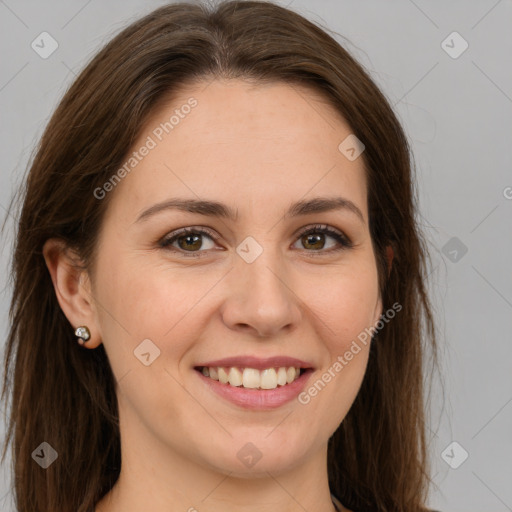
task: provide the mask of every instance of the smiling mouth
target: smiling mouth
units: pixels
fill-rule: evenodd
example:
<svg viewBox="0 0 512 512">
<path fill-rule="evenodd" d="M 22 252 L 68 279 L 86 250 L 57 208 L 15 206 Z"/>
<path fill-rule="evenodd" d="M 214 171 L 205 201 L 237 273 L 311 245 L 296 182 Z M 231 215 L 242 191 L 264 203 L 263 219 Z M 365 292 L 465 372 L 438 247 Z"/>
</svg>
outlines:
<svg viewBox="0 0 512 512">
<path fill-rule="evenodd" d="M 210 367 L 201 366 L 193 368 L 206 377 L 215 380 L 232 387 L 241 387 L 249 389 L 255 389 L 270 390 L 286 386 L 296 380 L 305 373 L 313 371 L 313 368 L 284 367 L 270 368 L 260 370 L 253 368 L 225 367 Z"/>
</svg>

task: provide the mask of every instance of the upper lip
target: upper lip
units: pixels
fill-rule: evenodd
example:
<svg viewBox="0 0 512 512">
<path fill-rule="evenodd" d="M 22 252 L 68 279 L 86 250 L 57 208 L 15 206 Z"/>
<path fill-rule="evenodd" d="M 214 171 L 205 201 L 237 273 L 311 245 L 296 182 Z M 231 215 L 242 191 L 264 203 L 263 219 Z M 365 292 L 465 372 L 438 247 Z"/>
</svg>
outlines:
<svg viewBox="0 0 512 512">
<path fill-rule="evenodd" d="M 259 358 L 252 356 L 235 356 L 201 363 L 196 365 L 196 367 L 231 367 L 252 368 L 260 370 L 269 368 L 284 367 L 313 368 L 311 363 L 288 356 L 276 356 L 264 358 Z"/>
</svg>

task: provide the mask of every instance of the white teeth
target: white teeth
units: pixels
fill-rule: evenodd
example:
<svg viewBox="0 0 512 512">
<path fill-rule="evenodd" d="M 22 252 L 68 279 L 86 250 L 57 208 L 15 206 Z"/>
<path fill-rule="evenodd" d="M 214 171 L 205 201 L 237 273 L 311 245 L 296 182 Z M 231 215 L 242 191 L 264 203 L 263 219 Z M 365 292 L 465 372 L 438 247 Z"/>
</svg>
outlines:
<svg viewBox="0 0 512 512">
<path fill-rule="evenodd" d="M 220 382 L 224 384 L 228 384 L 235 387 L 242 387 L 250 389 L 272 389 L 291 383 L 300 376 L 300 368 L 290 367 L 269 368 L 261 371 L 253 368 L 246 368 L 240 369 L 236 367 L 225 368 L 223 367 L 203 367 L 201 370 L 204 375 Z"/>
<path fill-rule="evenodd" d="M 223 367 L 219 367 L 218 370 L 218 380 L 222 383 L 227 384 L 229 380 L 228 374 L 224 368 Z"/>
<path fill-rule="evenodd" d="M 243 377 L 242 381 L 243 387 L 248 388 L 258 388 L 260 385 L 260 378 L 259 371 L 255 369 L 249 368 L 245 368 L 243 371 Z"/>
<path fill-rule="evenodd" d="M 242 374 L 238 368 L 232 367 L 231 367 L 229 371 L 229 385 L 237 387 L 242 385 Z"/>
<path fill-rule="evenodd" d="M 277 384 L 281 386 L 285 385 L 287 382 L 287 372 L 286 368 L 282 367 L 281 366 L 278 370 L 277 375 Z"/>
<path fill-rule="evenodd" d="M 261 372 L 261 376 L 260 387 L 263 389 L 275 389 L 277 386 L 277 374 L 274 368 L 269 368 L 271 369 L 266 369 Z"/>
<path fill-rule="evenodd" d="M 289 367 L 287 370 L 287 383 L 291 383 L 295 379 L 295 375 L 299 369 L 297 368 Z"/>
</svg>

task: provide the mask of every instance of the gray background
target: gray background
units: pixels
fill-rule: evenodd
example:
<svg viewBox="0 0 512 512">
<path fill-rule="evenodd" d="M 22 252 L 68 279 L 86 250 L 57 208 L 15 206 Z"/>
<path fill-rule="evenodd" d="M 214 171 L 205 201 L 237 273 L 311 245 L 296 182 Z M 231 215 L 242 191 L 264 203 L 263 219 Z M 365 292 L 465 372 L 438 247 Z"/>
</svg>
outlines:
<svg viewBox="0 0 512 512">
<path fill-rule="evenodd" d="M 430 445 L 435 486 L 431 494 L 430 505 L 445 512 L 512 511 L 512 337 L 512 284 L 510 264 L 512 251 L 512 74 L 510 60 L 512 53 L 512 2 L 508 0 L 471 1 L 411 0 L 381 1 L 289 0 L 282 3 L 349 39 L 348 50 L 366 67 L 392 103 L 411 140 L 416 162 L 422 224 L 430 245 L 433 262 L 429 284 L 440 333 L 442 378 L 436 377 L 431 410 Z M 128 23 L 165 2 L 134 0 L 0 1 L 0 30 L 2 61 L 0 72 L 1 137 L 0 212 L 3 218 L 13 190 L 19 184 L 32 151 L 59 99 L 75 76 L 97 49 Z M 10 293 L 8 271 L 10 240 L 2 240 L 1 266 L 0 328 L 5 341 Z M 51 56 L 44 60 L 30 46 L 42 31 L 48 31 L 60 46 Z M 0 482 L 0 509 L 12 512 L 9 464 L 4 464 Z M 449 35 L 456 30 L 470 47 L 455 59 L 464 42 Z M 8 236 L 12 236 L 13 223 L 9 217 Z"/>
</svg>

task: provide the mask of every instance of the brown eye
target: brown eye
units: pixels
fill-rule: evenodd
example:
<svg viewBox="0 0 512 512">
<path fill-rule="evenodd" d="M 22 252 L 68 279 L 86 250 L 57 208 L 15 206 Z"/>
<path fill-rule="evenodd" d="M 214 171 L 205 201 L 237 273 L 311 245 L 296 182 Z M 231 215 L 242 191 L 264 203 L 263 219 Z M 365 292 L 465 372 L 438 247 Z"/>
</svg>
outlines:
<svg viewBox="0 0 512 512">
<path fill-rule="evenodd" d="M 341 250 L 352 247 L 353 243 L 342 233 L 325 225 L 321 225 L 311 228 L 307 228 L 299 235 L 302 246 L 308 250 L 308 252 L 321 252 L 323 253 Z M 323 251 L 326 245 L 325 239 L 327 237 L 335 240 L 335 244 L 331 244 L 331 248 Z"/>
<path fill-rule="evenodd" d="M 176 249 L 176 252 L 184 252 L 191 253 L 190 256 L 200 256 L 203 251 L 198 250 L 203 248 L 204 242 L 203 238 L 206 237 L 213 241 L 215 239 L 213 234 L 203 229 L 185 228 L 178 231 L 165 238 L 160 243 L 161 248 L 167 248 L 171 250 Z M 207 247 L 207 249 L 211 249 L 213 247 Z"/>
<path fill-rule="evenodd" d="M 178 246 L 182 249 L 188 250 L 192 250 L 201 248 L 202 244 L 201 235 L 196 235 L 186 234 L 188 235 L 183 235 L 177 238 Z"/>
<path fill-rule="evenodd" d="M 323 240 L 324 234 L 308 234 L 302 236 L 302 241 L 305 247 L 309 249 L 322 249 L 325 245 L 325 240 Z"/>
<path fill-rule="evenodd" d="M 208 253 L 208 248 L 212 250 L 218 237 L 214 233 L 201 228 L 190 227 L 181 229 L 170 234 L 159 242 L 160 247 L 176 252 L 185 257 L 200 257 Z M 322 254 L 334 252 L 352 247 L 353 244 L 342 232 L 325 225 L 319 225 L 304 229 L 299 235 L 298 241 L 306 251 L 312 254 L 317 253 Z M 213 242 L 213 246 L 204 248 L 204 238 L 209 239 Z M 326 238 L 334 240 L 330 245 L 326 244 Z"/>
</svg>

